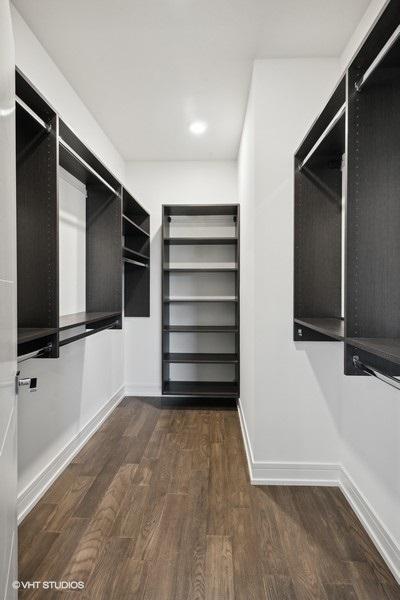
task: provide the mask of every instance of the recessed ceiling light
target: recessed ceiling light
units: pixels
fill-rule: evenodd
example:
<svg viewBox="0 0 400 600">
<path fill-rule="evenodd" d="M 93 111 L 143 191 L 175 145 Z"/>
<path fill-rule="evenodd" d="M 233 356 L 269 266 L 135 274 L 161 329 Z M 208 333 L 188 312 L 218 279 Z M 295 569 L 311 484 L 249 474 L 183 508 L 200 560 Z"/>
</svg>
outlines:
<svg viewBox="0 0 400 600">
<path fill-rule="evenodd" d="M 206 131 L 208 126 L 206 122 L 202 121 L 196 121 L 192 122 L 189 128 L 191 133 L 195 135 L 202 135 Z"/>
</svg>

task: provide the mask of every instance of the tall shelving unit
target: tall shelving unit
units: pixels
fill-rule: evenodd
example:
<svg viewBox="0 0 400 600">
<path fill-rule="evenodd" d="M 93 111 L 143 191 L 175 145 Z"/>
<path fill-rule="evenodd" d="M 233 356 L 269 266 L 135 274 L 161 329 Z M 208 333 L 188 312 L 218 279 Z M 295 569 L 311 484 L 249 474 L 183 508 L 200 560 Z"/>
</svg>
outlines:
<svg viewBox="0 0 400 600">
<path fill-rule="evenodd" d="M 107 329 L 121 329 L 124 309 L 126 316 L 149 316 L 150 226 L 150 215 L 124 187 L 114 175 L 80 139 L 22 73 L 16 69 L 16 172 L 17 194 L 17 265 L 18 287 L 18 355 L 34 354 L 42 357 L 58 358 L 61 347 Z M 83 185 L 86 191 L 85 208 L 85 257 L 82 261 L 85 274 L 85 310 L 72 314 L 60 314 L 59 281 L 64 274 L 59 258 L 60 231 L 59 188 L 60 166 Z"/>
<path fill-rule="evenodd" d="M 240 287 L 239 205 L 163 205 L 162 213 L 162 394 L 170 396 L 185 396 L 235 398 L 239 396 L 240 364 L 239 346 L 240 318 L 239 291 Z"/>
</svg>

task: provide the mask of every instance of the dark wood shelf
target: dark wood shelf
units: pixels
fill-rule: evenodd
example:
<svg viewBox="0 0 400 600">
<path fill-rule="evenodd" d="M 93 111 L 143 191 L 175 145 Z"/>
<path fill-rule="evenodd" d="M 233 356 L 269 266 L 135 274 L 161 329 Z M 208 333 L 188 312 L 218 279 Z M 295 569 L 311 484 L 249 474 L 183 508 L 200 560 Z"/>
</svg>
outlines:
<svg viewBox="0 0 400 600">
<path fill-rule="evenodd" d="M 295 323 L 301 325 L 325 335 L 337 340 L 344 340 L 344 322 L 342 319 L 332 318 L 302 318 L 304 319 L 294 318 Z"/>
<path fill-rule="evenodd" d="M 87 325 L 115 318 L 116 319 L 121 317 L 121 313 L 117 312 L 82 312 L 69 315 L 65 315 L 60 317 L 60 321 L 59 330 L 61 331 L 83 325 Z"/>
<path fill-rule="evenodd" d="M 139 258 L 144 258 L 142 259 L 150 260 L 150 256 L 132 249 L 126 246 L 123 246 L 123 251 L 133 255 Z"/>
<path fill-rule="evenodd" d="M 238 384 L 235 382 L 212 382 L 206 381 L 202 382 L 188 381 L 165 381 L 163 388 L 163 395 L 182 396 L 233 397 L 238 397 Z"/>
<path fill-rule="evenodd" d="M 147 268 L 150 266 L 146 263 L 144 263 L 139 261 L 124 257 L 122 262 L 133 265 L 137 267 L 143 268 Z"/>
<path fill-rule="evenodd" d="M 400 364 L 400 338 L 347 338 L 346 342 L 352 346 L 370 353 L 396 364 Z"/>
<path fill-rule="evenodd" d="M 228 272 L 232 272 L 234 273 L 238 271 L 237 267 L 222 267 L 218 268 L 208 267 L 197 268 L 183 267 L 182 268 L 176 267 L 168 267 L 164 266 L 164 272 L 179 273 L 204 273 L 211 272 L 209 273 Z"/>
<path fill-rule="evenodd" d="M 142 234 L 143 236 L 150 237 L 150 234 L 137 224 L 124 214 L 122 215 L 123 221 L 123 234 L 124 236 L 128 236 L 133 234 L 138 233 Z"/>
<path fill-rule="evenodd" d="M 18 328 L 18 344 L 23 344 L 32 341 L 50 336 L 56 334 L 58 330 L 57 328 Z"/>
<path fill-rule="evenodd" d="M 220 238 L 216 237 L 174 237 L 170 238 L 165 238 L 163 242 L 167 245 L 233 245 L 237 243 L 237 237 L 224 237 Z"/>
<path fill-rule="evenodd" d="M 177 332 L 181 333 L 192 332 L 196 332 L 201 333 L 205 332 L 222 333 L 234 333 L 238 331 L 238 329 L 235 325 L 229 326 L 203 325 L 167 325 L 169 326 L 164 326 L 163 333 Z"/>
<path fill-rule="evenodd" d="M 234 364 L 238 362 L 238 355 L 233 353 L 169 353 L 164 353 L 163 358 L 164 361 L 172 363 L 188 363 L 227 364 Z"/>
<path fill-rule="evenodd" d="M 230 296 L 224 297 L 219 296 L 211 297 L 213 296 L 208 297 L 206 296 L 204 297 L 170 297 L 164 298 L 164 303 L 185 302 L 237 302 L 239 298 Z"/>
</svg>

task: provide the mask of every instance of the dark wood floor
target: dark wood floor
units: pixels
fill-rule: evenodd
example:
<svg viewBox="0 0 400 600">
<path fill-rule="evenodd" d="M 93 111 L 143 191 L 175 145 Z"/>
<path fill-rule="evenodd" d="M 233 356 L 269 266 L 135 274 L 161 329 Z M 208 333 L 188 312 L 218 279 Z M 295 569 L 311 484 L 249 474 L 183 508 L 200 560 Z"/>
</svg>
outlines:
<svg viewBox="0 0 400 600">
<path fill-rule="evenodd" d="M 232 410 L 198 410 L 164 409 L 149 400 L 126 398 L 88 443 L 20 526 L 20 580 L 84 581 L 86 590 L 78 592 L 23 591 L 20 598 L 122 600 L 313 600 L 400 600 L 400 590 L 338 488 L 253 487 L 249 483 L 237 412 Z"/>
</svg>

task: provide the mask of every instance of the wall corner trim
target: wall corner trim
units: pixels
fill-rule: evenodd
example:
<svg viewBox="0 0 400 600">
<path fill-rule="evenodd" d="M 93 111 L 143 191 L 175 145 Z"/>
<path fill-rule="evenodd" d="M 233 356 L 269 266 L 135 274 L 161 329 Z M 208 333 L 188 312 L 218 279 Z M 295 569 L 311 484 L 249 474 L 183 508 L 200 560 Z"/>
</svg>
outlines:
<svg viewBox="0 0 400 600">
<path fill-rule="evenodd" d="M 122 400 L 125 396 L 125 389 L 123 385 L 113 396 L 94 416 L 82 429 L 41 472 L 35 479 L 18 494 L 17 505 L 18 524 L 20 524 L 48 489 L 55 480 L 59 476 L 89 439 L 94 434 Z"/>
<path fill-rule="evenodd" d="M 240 399 L 237 406 L 249 472 L 250 481 L 252 485 L 293 485 L 332 486 L 339 487 L 362 524 L 364 528 L 399 584 L 400 584 L 400 547 L 394 539 L 388 529 L 374 511 L 365 497 L 342 465 L 333 463 L 279 462 L 267 462 L 255 461 L 245 418 Z"/>
</svg>

